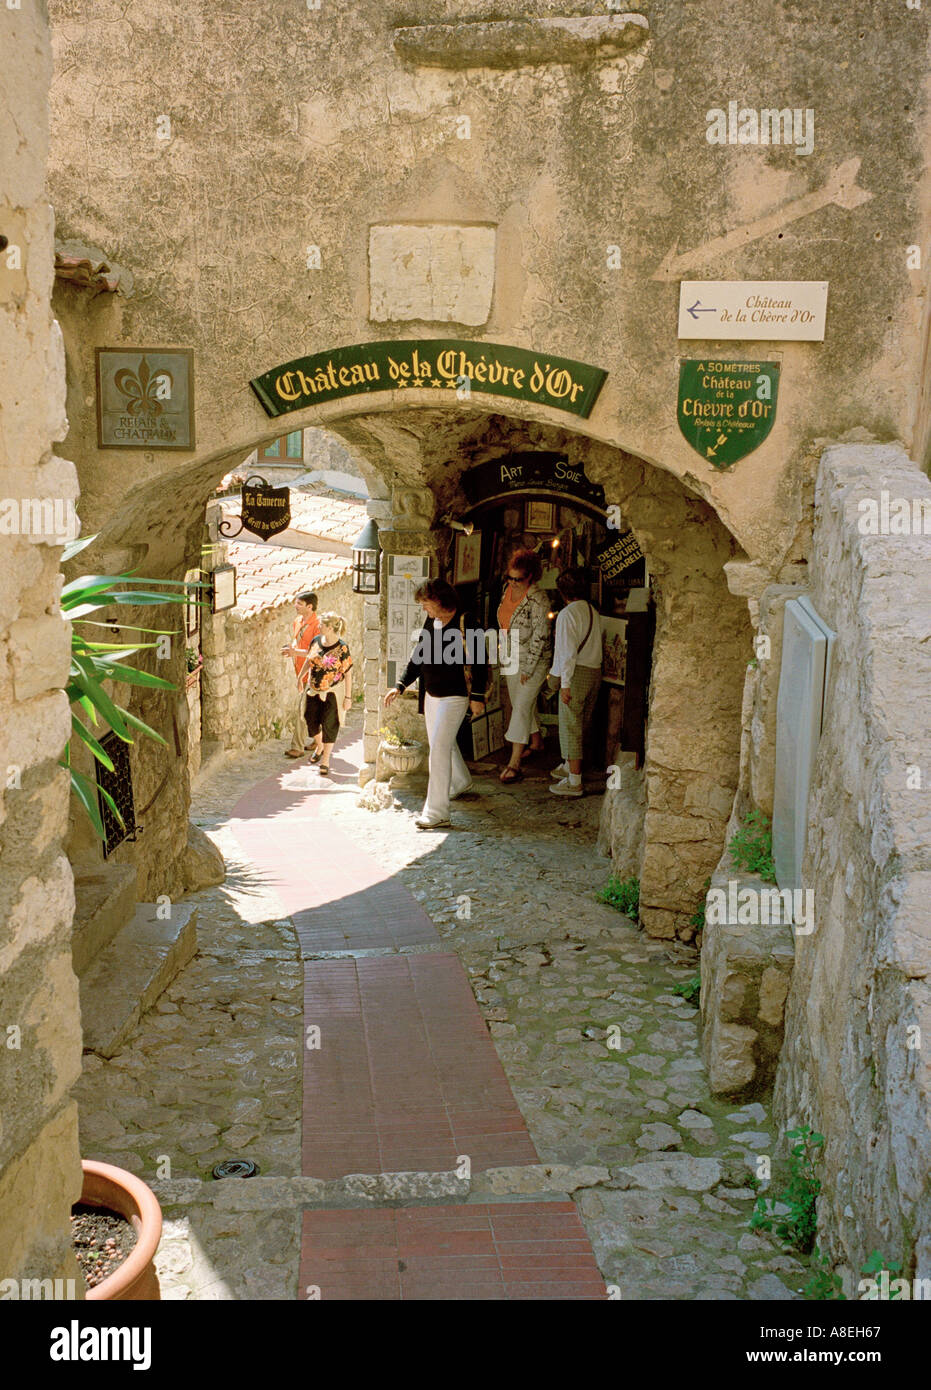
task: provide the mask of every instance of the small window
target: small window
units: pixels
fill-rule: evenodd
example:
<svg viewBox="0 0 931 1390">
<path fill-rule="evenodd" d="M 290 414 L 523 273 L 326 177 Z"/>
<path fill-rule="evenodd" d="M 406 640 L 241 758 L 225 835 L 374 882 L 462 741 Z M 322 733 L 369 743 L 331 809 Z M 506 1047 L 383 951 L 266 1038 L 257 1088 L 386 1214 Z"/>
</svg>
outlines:
<svg viewBox="0 0 931 1390">
<path fill-rule="evenodd" d="M 296 431 L 288 434 L 286 450 L 288 458 L 295 459 L 303 459 L 303 442 L 302 431 Z"/>
<path fill-rule="evenodd" d="M 277 458 L 281 456 L 281 440 L 279 439 L 266 446 L 263 450 L 263 457 L 273 458 Z"/>
</svg>

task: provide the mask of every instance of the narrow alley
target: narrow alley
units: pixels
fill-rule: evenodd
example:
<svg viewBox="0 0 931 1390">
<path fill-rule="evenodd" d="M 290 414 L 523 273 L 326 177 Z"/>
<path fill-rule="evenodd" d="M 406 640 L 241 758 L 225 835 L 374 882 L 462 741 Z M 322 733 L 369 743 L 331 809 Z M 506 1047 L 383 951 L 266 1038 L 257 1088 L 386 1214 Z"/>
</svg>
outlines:
<svg viewBox="0 0 931 1390">
<path fill-rule="evenodd" d="M 711 1097 L 700 1056 L 697 1008 L 674 991 L 697 974 L 697 951 L 650 938 L 595 896 L 605 880 L 592 870 L 600 797 L 553 804 L 544 766 L 515 786 L 502 787 L 490 760 L 476 771 L 472 791 L 455 804 L 453 831 L 422 834 L 413 825 L 423 797 L 419 784 L 396 791 L 394 807 L 367 809 L 356 779 L 362 749 L 354 714 L 328 785 L 309 763 L 286 764 L 277 741 L 236 757 L 202 778 L 191 812 L 227 859 L 227 883 L 196 894 L 198 951 L 124 1048 L 108 1062 L 88 1053 L 78 1091 L 83 1151 L 136 1172 L 154 1187 L 166 1218 L 157 1264 L 163 1299 L 454 1298 L 788 1299 L 798 1297 L 807 1272 L 768 1236 L 749 1231 L 757 1156 L 773 1153 L 776 1138 L 763 1105 L 736 1106 Z M 240 1159 L 259 1167 L 250 1179 L 213 1179 L 213 1165 Z"/>
</svg>

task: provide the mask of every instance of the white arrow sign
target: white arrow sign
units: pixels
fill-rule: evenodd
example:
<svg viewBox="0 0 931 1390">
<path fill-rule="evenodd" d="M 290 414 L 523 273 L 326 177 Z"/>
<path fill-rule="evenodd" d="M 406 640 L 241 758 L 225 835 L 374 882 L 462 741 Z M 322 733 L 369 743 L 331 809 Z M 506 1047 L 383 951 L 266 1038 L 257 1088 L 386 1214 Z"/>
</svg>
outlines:
<svg viewBox="0 0 931 1390">
<path fill-rule="evenodd" d="M 680 287 L 678 338 L 683 339 L 711 339 L 824 341 L 828 282 L 682 281 Z"/>
</svg>

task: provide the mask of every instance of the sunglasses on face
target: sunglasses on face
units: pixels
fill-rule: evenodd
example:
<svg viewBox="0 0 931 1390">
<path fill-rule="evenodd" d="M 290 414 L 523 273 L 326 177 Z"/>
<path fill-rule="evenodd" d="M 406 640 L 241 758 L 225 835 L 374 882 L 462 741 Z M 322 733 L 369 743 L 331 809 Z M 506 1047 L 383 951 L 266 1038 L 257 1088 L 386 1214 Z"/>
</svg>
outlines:
<svg viewBox="0 0 931 1390">
<path fill-rule="evenodd" d="M 509 581 L 517 583 L 523 583 L 527 582 L 526 576 L 509 574 L 506 576 Z"/>
</svg>

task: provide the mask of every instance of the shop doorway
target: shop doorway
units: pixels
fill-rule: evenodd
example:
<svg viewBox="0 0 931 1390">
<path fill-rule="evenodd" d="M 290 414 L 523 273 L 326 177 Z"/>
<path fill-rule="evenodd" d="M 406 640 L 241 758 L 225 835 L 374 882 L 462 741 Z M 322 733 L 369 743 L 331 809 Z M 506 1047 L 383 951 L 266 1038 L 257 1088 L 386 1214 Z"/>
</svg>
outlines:
<svg viewBox="0 0 931 1390">
<path fill-rule="evenodd" d="M 462 476 L 462 487 L 471 505 L 446 520 L 454 530 L 444 575 L 458 588 L 467 609 L 487 628 L 497 628 L 497 613 L 509 559 L 517 549 L 539 554 L 544 570 L 538 586 L 547 594 L 552 624 L 564 603 L 556 588 L 559 572 L 571 566 L 583 566 L 590 580 L 588 597 L 602 617 L 604 632 L 603 682 L 585 747 L 585 765 L 590 778 L 604 777 L 620 751 L 634 753 L 637 767 L 643 765 L 656 614 L 646 562 L 634 537 L 605 506 L 603 488 L 586 480 L 583 469 L 563 454 L 538 452 L 511 454 L 488 461 Z M 463 755 L 475 762 L 490 756 L 505 760 L 508 750 L 504 737 L 510 714 L 506 683 L 494 669 L 485 716 L 462 727 Z M 538 699 L 538 714 L 547 749 L 558 762 L 558 695 L 544 688 Z"/>
</svg>

